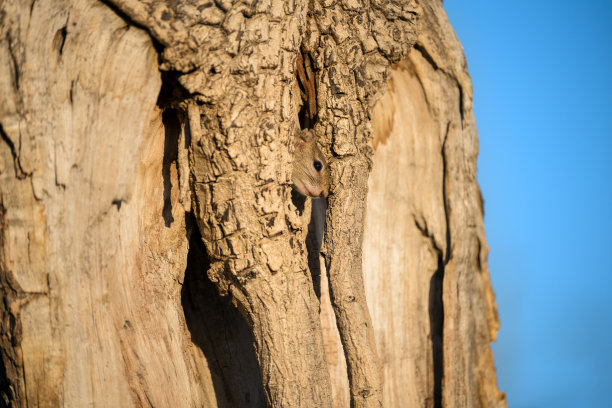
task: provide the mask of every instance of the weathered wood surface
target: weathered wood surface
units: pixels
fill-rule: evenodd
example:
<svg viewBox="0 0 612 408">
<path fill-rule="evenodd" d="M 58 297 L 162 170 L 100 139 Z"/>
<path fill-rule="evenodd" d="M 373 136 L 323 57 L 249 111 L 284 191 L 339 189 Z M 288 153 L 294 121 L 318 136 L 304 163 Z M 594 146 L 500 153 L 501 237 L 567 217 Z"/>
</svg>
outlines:
<svg viewBox="0 0 612 408">
<path fill-rule="evenodd" d="M 217 406 L 214 372 L 198 345 L 191 341 L 181 305 L 181 284 L 187 263 L 188 235 L 184 212 L 177 199 L 176 142 L 181 125 L 168 113 L 164 114 L 155 107 L 161 84 L 157 53 L 148 33 L 130 25 L 106 5 L 97 1 L 9 2 L 2 2 L 0 53 L 0 120 L 3 141 L 0 145 L 0 275 L 2 300 L 0 338 L 3 367 L 2 400 L 20 406 Z"/>
<path fill-rule="evenodd" d="M 471 87 L 462 51 L 438 2 L 396 4 L 258 3 L 257 13 L 250 14 L 247 3 L 212 2 L 200 10 L 191 2 L 82 0 L 35 2 L 8 0 L 0 3 L 0 342 L 0 406 L 314 406 L 394 406 L 505 407 L 497 390 L 489 342 L 499 327 L 486 262 L 487 251 L 475 175 L 477 140 L 471 105 Z M 317 73 L 317 131 L 335 170 L 325 248 L 331 279 L 306 273 L 319 262 L 316 250 L 307 256 L 304 240 L 323 241 L 306 228 L 310 204 L 290 199 L 291 131 L 299 120 L 300 98 L 295 93 L 295 59 L 298 52 L 310 53 Z M 405 57 L 416 35 L 413 16 L 419 10 L 422 22 L 416 50 L 395 66 L 388 86 L 389 63 Z M 371 114 L 370 108 L 387 87 L 389 91 Z M 375 141 L 368 120 L 372 116 Z"/>
<path fill-rule="evenodd" d="M 478 143 L 472 107 L 472 87 L 462 49 L 442 8 L 437 2 L 420 2 L 422 12 L 419 37 L 416 46 L 407 59 L 394 66 L 385 96 L 375 106 L 372 118 L 374 129 L 374 166 L 370 176 L 363 252 L 366 295 L 374 327 L 383 376 L 383 405 L 391 407 L 506 407 L 505 396 L 497 390 L 490 341 L 494 341 L 499 325 L 486 259 L 488 249 L 484 233 L 482 204 L 476 178 Z M 343 358 L 329 359 L 335 406 L 349 406 Z M 343 351 L 333 327 L 324 332 L 328 355 L 336 356 Z M 330 326 L 329 308 L 323 305 L 324 328 Z"/>
<path fill-rule="evenodd" d="M 420 33 L 414 49 L 406 60 L 394 66 L 387 93 L 374 109 L 375 148 L 374 167 L 370 178 L 364 248 L 365 285 L 379 352 L 383 367 L 384 406 L 440 407 L 506 407 L 505 395 L 497 390 L 490 342 L 495 340 L 499 324 L 487 263 L 487 246 L 484 231 L 482 201 L 476 178 L 478 139 L 472 107 L 472 86 L 462 48 L 439 2 L 421 0 Z"/>
</svg>

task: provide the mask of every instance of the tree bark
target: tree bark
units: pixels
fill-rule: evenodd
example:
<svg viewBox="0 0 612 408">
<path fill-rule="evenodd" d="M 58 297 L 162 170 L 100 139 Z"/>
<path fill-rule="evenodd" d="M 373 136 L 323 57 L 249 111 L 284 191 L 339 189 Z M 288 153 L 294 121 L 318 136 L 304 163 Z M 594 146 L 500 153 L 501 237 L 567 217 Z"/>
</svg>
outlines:
<svg viewBox="0 0 612 408">
<path fill-rule="evenodd" d="M 471 106 L 471 85 L 462 51 L 438 1 L 370 2 L 91 0 L 31 2 L 8 0 L 0 4 L 0 234 L 0 395 L 5 406 L 356 406 L 505 407 L 504 396 L 497 391 L 490 347 L 499 325 L 488 273 L 482 211 L 476 177 L 477 136 Z M 300 127 L 313 127 L 333 169 L 328 209 L 291 192 L 293 137 Z M 300 93 L 297 71 L 309 74 L 309 89 Z"/>
<path fill-rule="evenodd" d="M 386 94 L 374 109 L 373 118 L 376 151 L 368 201 L 364 253 L 366 291 L 374 323 L 379 354 L 384 362 L 385 406 L 468 407 L 506 407 L 505 396 L 497 390 L 490 342 L 495 340 L 499 322 L 486 260 L 488 250 L 484 232 L 482 200 L 476 178 L 478 142 L 472 106 L 472 87 L 461 45 L 451 27 L 440 3 L 422 1 L 419 38 L 408 58 L 394 66 Z"/>
</svg>

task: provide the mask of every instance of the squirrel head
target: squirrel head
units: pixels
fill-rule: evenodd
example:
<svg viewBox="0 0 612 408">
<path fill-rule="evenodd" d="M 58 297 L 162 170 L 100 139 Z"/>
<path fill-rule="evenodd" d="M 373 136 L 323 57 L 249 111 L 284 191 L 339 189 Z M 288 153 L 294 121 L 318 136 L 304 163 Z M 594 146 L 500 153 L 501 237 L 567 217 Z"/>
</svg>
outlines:
<svg viewBox="0 0 612 408">
<path fill-rule="evenodd" d="M 315 198 L 328 196 L 330 185 L 330 173 L 328 164 L 316 143 L 316 139 L 313 130 L 306 129 L 298 132 L 295 143 L 295 148 L 292 179 L 294 187 L 301 194 Z"/>
</svg>

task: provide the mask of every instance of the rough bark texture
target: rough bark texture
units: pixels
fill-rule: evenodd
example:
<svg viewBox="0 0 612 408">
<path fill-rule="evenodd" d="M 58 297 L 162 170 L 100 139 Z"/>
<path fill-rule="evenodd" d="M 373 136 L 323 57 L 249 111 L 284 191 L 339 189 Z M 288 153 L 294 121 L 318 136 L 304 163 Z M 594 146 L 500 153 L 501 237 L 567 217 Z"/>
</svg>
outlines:
<svg viewBox="0 0 612 408">
<path fill-rule="evenodd" d="M 471 107 L 471 87 L 461 49 L 438 2 L 316 1 L 104 0 L 6 1 L 0 3 L 0 352 L 0 406 L 313 406 L 415 406 L 482 407 L 504 405 L 496 387 L 490 349 L 498 324 L 486 263 L 486 247 L 475 174 L 477 139 Z M 312 125 L 330 161 L 333 177 L 323 239 L 323 201 L 312 204 L 318 216 L 310 220 L 311 201 L 291 194 L 293 136 L 298 128 Z M 416 50 L 407 55 L 416 40 L 418 13 L 423 21 Z M 317 253 L 322 241 L 325 263 Z M 388 87 L 389 93 L 371 112 Z"/>
<path fill-rule="evenodd" d="M 351 405 L 357 407 L 376 407 L 382 404 L 380 369 L 369 312 L 366 303 L 361 258 L 368 174 L 371 168 L 372 146 L 372 130 L 368 120 L 370 107 L 382 93 L 384 84 L 389 74 L 389 62 L 398 60 L 408 53 L 416 34 L 416 11 L 414 3 L 408 2 L 397 4 L 372 2 L 369 9 L 345 2 L 325 7 L 315 4 L 313 12 L 317 24 L 307 26 L 319 30 L 307 34 L 308 38 L 319 38 L 318 42 L 309 41 L 304 46 L 314 56 L 315 66 L 319 73 L 317 82 L 318 98 L 318 120 L 315 129 L 336 159 L 331 163 L 333 181 L 327 214 L 324 251 L 329 280 L 330 297 L 347 363 Z"/>
<path fill-rule="evenodd" d="M 273 406 L 330 406 L 330 383 L 326 368 L 317 303 L 307 269 L 305 238 L 307 222 L 291 200 L 289 140 L 298 127 L 296 96 L 291 94 L 295 79 L 295 61 L 305 14 L 305 5 L 264 3 L 250 4 L 243 3 L 210 5 L 202 10 L 201 4 L 117 1 L 116 5 L 133 19 L 146 25 L 164 46 L 164 68 L 180 72 L 178 80 L 194 98 L 189 104 L 190 122 L 190 164 L 195 214 L 211 263 L 208 275 L 224 296 L 229 294 L 251 329 L 267 402 Z"/>
</svg>

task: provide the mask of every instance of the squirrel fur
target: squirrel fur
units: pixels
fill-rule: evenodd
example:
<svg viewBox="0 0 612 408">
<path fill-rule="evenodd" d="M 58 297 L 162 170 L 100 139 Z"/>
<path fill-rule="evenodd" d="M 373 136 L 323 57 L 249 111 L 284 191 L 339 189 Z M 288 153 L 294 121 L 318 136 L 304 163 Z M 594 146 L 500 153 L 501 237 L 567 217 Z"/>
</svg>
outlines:
<svg viewBox="0 0 612 408">
<path fill-rule="evenodd" d="M 308 129 L 298 131 L 295 143 L 295 148 L 292 178 L 294 188 L 301 194 L 315 198 L 328 196 L 330 185 L 330 173 L 328 164 L 323 154 L 316 144 L 316 138 L 314 132 Z"/>
</svg>

